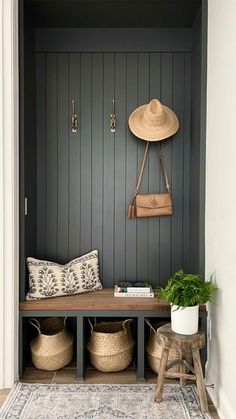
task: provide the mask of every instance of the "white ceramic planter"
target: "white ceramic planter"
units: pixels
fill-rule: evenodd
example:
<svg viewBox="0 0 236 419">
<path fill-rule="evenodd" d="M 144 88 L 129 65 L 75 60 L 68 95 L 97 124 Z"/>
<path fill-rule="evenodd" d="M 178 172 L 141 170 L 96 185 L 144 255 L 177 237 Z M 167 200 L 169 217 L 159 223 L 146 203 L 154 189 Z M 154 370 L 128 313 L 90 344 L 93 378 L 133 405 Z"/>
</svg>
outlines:
<svg viewBox="0 0 236 419">
<path fill-rule="evenodd" d="M 172 330 L 176 333 L 185 335 L 189 335 L 197 333 L 198 329 L 199 311 L 199 305 L 194 306 L 190 307 L 176 309 L 179 307 L 173 305 L 171 308 L 171 326 Z"/>
</svg>

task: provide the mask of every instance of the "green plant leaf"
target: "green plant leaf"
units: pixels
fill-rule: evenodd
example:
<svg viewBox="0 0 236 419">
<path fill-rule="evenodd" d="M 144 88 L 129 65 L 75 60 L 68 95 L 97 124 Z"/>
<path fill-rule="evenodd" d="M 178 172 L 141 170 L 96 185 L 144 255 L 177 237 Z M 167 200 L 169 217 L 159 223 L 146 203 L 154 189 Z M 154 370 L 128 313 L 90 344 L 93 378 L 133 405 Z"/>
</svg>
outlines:
<svg viewBox="0 0 236 419">
<path fill-rule="evenodd" d="M 212 294 L 218 290 L 218 289 L 213 283 L 211 275 L 210 281 L 205 282 L 201 279 L 200 274 L 193 274 L 185 273 L 182 268 L 170 278 L 165 288 L 161 288 L 159 295 L 159 299 L 160 298 L 164 299 L 172 305 L 175 305 L 179 307 L 185 307 L 194 306 L 198 304 L 203 304 L 208 302 L 214 302 Z"/>
</svg>

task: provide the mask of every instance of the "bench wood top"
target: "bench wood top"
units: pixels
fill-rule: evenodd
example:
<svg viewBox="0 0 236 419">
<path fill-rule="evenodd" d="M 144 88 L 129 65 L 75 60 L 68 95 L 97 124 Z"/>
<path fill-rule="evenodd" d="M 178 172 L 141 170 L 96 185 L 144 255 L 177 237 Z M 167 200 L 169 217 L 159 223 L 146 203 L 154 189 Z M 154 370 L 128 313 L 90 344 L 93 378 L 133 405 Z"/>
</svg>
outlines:
<svg viewBox="0 0 236 419">
<path fill-rule="evenodd" d="M 127 297 L 114 297 L 114 288 L 106 288 L 102 290 L 93 292 L 70 296 L 51 298 L 47 299 L 21 302 L 19 306 L 20 311 L 100 311 L 166 311 L 170 310 L 169 304 L 165 301 L 154 298 L 149 298 L 139 297 L 135 298 Z M 201 305 L 199 310 L 205 311 L 206 309 L 205 305 Z"/>
</svg>

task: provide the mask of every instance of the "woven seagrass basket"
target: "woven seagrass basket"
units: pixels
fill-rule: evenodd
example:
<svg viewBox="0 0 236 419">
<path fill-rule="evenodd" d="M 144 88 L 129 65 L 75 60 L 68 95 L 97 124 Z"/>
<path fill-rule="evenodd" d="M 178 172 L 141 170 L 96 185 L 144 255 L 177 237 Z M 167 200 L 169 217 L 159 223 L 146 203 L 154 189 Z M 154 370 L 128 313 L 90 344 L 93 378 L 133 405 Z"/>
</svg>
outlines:
<svg viewBox="0 0 236 419">
<path fill-rule="evenodd" d="M 157 374 L 158 374 L 162 352 L 162 350 L 161 346 L 157 343 L 156 334 L 158 330 L 158 328 L 162 325 L 159 323 L 155 324 L 152 326 L 149 321 L 146 321 L 150 328 L 150 332 L 148 341 L 146 346 L 147 358 L 150 366 L 153 371 Z M 181 358 L 181 353 L 178 351 L 170 349 L 169 355 L 168 358 L 168 364 L 174 361 L 179 358 Z M 184 355 L 186 360 L 188 361 L 191 366 L 192 364 L 192 353 L 190 352 Z M 180 372 L 180 366 L 178 363 L 177 365 L 170 368 L 169 371 L 176 372 Z"/>
<path fill-rule="evenodd" d="M 30 345 L 33 365 L 38 369 L 49 371 L 61 369 L 71 362 L 73 355 L 73 348 L 74 336 L 66 330 L 65 319 L 59 318 L 49 318 L 42 321 L 41 324 L 35 319 L 31 319 L 30 322 L 38 331 L 38 335 L 32 339 Z"/>
<path fill-rule="evenodd" d="M 134 341 L 130 327 L 131 318 L 124 321 L 106 322 L 100 322 L 94 325 L 89 321 L 91 329 L 91 334 L 87 346 L 88 352 L 89 350 L 91 364 L 100 371 L 107 372 L 116 372 L 121 371 L 128 367 L 131 362 L 133 357 Z"/>
</svg>

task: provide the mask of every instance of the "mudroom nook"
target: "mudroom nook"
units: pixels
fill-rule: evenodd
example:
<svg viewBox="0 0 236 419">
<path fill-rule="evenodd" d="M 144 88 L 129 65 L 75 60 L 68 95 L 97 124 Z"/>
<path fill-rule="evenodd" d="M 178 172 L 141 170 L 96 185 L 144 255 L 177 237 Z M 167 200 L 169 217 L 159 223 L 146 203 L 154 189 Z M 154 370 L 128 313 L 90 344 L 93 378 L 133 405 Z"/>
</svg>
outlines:
<svg viewBox="0 0 236 419">
<path fill-rule="evenodd" d="M 114 298 L 114 285 L 119 281 L 146 281 L 156 289 L 164 286 L 172 274 L 181 268 L 188 272 L 200 272 L 204 277 L 205 269 L 204 250 L 205 187 L 206 53 L 207 1 L 189 0 L 109 1 L 20 0 L 20 255 L 20 346 L 19 361 L 21 378 L 30 361 L 30 341 L 35 334 L 34 328 L 29 323 L 30 318 L 67 317 L 68 329 L 74 334 L 74 357 L 77 381 L 85 381 L 89 363 L 87 349 L 90 330 L 88 319 L 121 320 L 132 318 L 131 328 L 135 341 L 133 367 L 136 371 L 137 381 L 144 381 L 146 362 L 145 347 L 149 330 L 145 318 L 156 322 L 170 319 L 170 306 L 162 300 L 145 298 Z M 148 103 L 156 98 L 175 112 L 179 121 L 179 130 L 171 137 L 161 142 L 161 148 L 166 160 L 170 180 L 174 212 L 172 216 L 128 219 L 127 209 L 135 187 L 145 148 L 145 141 L 138 141 L 128 127 L 129 116 L 138 107 Z M 29 275 L 26 263 L 28 257 L 63 265 L 96 249 L 98 253 L 100 277 L 103 289 L 78 295 L 61 296 L 37 300 L 25 300 L 29 289 Z M 159 164 L 157 143 L 151 143 L 141 189 L 146 193 L 163 190 L 163 175 Z M 200 308 L 200 324 L 206 332 L 206 308 L 204 304 Z M 206 346 L 202 351 L 202 366 L 206 361 Z"/>
</svg>

